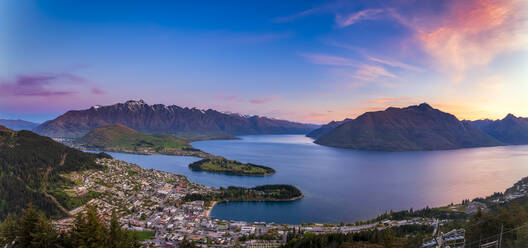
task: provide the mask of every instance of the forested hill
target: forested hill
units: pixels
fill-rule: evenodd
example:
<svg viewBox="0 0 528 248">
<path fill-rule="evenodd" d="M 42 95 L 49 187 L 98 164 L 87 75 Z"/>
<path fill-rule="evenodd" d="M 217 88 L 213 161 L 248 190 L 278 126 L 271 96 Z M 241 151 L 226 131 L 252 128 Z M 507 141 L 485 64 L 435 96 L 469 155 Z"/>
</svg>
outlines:
<svg viewBox="0 0 528 248">
<path fill-rule="evenodd" d="M 79 170 L 98 167 L 94 160 L 99 156 L 109 156 L 105 154 L 91 154 L 70 148 L 47 137 L 41 136 L 29 131 L 14 131 L 0 125 L 0 220 L 4 219 L 8 213 L 17 214 L 30 203 L 50 216 L 63 216 L 68 206 L 68 197 L 64 195 L 59 195 L 55 190 L 61 185 L 73 183 L 62 178 L 59 174 Z"/>
</svg>

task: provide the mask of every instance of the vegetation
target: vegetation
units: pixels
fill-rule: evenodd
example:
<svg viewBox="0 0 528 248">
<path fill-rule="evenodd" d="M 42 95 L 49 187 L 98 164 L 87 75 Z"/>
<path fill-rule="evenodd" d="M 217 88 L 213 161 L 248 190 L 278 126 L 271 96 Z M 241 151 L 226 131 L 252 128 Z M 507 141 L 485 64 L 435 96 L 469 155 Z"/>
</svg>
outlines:
<svg viewBox="0 0 528 248">
<path fill-rule="evenodd" d="M 66 195 L 61 189 L 64 185 L 73 185 L 74 183 L 59 175 L 69 172 L 100 167 L 94 162 L 97 157 L 110 157 L 106 154 L 96 154 L 86 153 L 70 148 L 47 137 L 40 136 L 30 131 L 13 131 L 6 128 L 0 128 L 0 220 L 5 219 L 8 214 L 21 214 L 21 210 L 30 202 L 47 216 L 59 217 L 66 215 L 66 210 L 80 204 L 83 199 L 74 199 Z"/>
<path fill-rule="evenodd" d="M 77 141 L 88 148 L 102 149 L 134 151 L 151 150 L 156 152 L 160 152 L 174 150 L 193 150 L 194 148 L 188 144 L 186 140 L 181 139 L 171 135 L 162 134 L 154 136 L 141 133 L 134 130 L 123 125 L 115 124 L 116 125 L 105 126 L 97 128 L 87 134 Z"/>
<path fill-rule="evenodd" d="M 473 245 L 468 247 L 477 247 L 479 242 L 483 243 L 497 240 L 501 231 L 501 226 L 503 229 L 502 241 L 503 240 L 502 248 L 524 247 L 528 247 L 528 197 L 523 197 L 501 206 L 488 212 L 479 211 L 471 217 L 467 223 L 460 223 L 459 225 L 466 228 L 466 243 Z"/>
<path fill-rule="evenodd" d="M 298 199 L 303 197 L 302 192 L 294 186 L 290 185 L 264 185 L 251 188 L 237 187 L 231 186 L 227 188 L 221 188 L 214 193 L 208 194 L 188 194 L 184 199 L 184 201 L 191 201 L 202 200 L 206 202 L 206 203 L 214 201 L 289 201 Z"/>
<path fill-rule="evenodd" d="M 403 248 L 420 247 L 424 236 L 433 231 L 432 227 L 419 225 L 409 225 L 411 226 L 406 226 L 387 228 L 383 230 L 379 230 L 375 228 L 371 230 L 367 230 L 355 233 L 347 233 L 349 234 L 337 233 L 317 235 L 310 232 L 296 232 L 294 231 L 288 234 L 288 243 L 283 247 L 290 248 L 296 248 L 300 247 L 307 248 L 324 248 L 328 247 L 357 248 L 363 247 L 372 248 L 395 248 L 399 247 Z"/>
<path fill-rule="evenodd" d="M 42 247 L 50 248 L 91 247 L 126 248 L 132 248 L 141 246 L 135 234 L 121 228 L 115 215 L 112 216 L 109 224 L 105 223 L 98 215 L 94 207 L 88 207 L 87 212 L 76 216 L 72 229 L 64 232 L 58 231 L 54 229 L 50 221 L 40 212 L 30 205 L 25 211 L 24 215 L 17 219 L 9 215 L 5 221 L 0 224 L 0 247 L 14 247 L 19 248 Z"/>
<path fill-rule="evenodd" d="M 236 175 L 262 176 L 269 175 L 275 173 L 275 170 L 269 167 L 247 163 L 242 163 L 238 161 L 233 160 L 229 160 L 225 158 L 221 157 L 217 157 L 213 158 L 209 158 L 200 160 L 189 165 L 189 168 L 196 171 L 203 171 Z"/>
</svg>

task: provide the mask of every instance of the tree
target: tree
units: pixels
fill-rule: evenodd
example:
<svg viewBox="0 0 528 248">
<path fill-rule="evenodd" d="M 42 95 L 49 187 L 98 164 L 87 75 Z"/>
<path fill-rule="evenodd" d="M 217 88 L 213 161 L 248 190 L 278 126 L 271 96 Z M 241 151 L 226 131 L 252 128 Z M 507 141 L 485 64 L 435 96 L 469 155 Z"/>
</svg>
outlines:
<svg viewBox="0 0 528 248">
<path fill-rule="evenodd" d="M 17 233 L 17 224 L 15 219 L 9 214 L 6 219 L 0 226 L 0 246 L 4 246 L 7 244 L 11 243 L 15 240 Z"/>
<path fill-rule="evenodd" d="M 106 235 L 108 230 L 102 222 L 97 214 L 96 208 L 92 206 L 88 206 L 87 209 L 86 214 L 80 213 L 76 216 L 74 223 L 74 227 L 71 233 L 72 243 L 75 247 L 84 248 L 94 248 L 105 247 L 106 243 Z"/>
</svg>

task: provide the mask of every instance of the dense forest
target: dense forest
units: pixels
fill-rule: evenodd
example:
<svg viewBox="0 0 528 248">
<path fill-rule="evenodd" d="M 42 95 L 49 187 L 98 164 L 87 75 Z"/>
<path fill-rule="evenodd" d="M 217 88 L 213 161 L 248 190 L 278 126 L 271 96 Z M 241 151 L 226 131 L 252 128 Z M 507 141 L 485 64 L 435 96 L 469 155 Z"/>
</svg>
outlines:
<svg viewBox="0 0 528 248">
<path fill-rule="evenodd" d="M 408 226 L 394 227 L 381 230 L 376 229 L 363 231 L 355 233 L 339 233 L 316 235 L 310 232 L 292 232 L 288 234 L 288 241 L 284 248 L 331 248 L 335 247 L 346 248 L 361 247 L 372 248 L 395 247 L 400 248 L 420 247 L 425 236 L 433 231 L 433 228 L 429 226 L 417 225 L 410 225 Z"/>
<path fill-rule="evenodd" d="M 128 248 L 142 247 L 135 233 L 120 228 L 116 214 L 112 216 L 109 223 L 100 218 L 95 208 L 90 206 L 87 209 L 86 213 L 81 213 L 76 216 L 72 228 L 67 231 L 58 231 L 54 229 L 50 220 L 46 218 L 44 214 L 30 205 L 19 218 L 13 218 L 10 214 L 3 223 L 0 223 L 0 247 L 11 248 L 60 248 L 87 247 Z"/>
<path fill-rule="evenodd" d="M 67 208 L 76 205 L 70 203 L 70 199 L 60 188 L 65 185 L 70 185 L 74 183 L 65 179 L 60 174 L 86 169 L 99 167 L 95 162 L 96 157 L 110 157 L 106 154 L 96 154 L 86 153 L 70 148 L 47 137 L 41 136 L 29 131 L 14 131 L 0 126 L 0 220 L 5 219 L 9 213 L 17 215 L 30 203 L 49 217 L 55 217 L 64 216 Z"/>
<path fill-rule="evenodd" d="M 184 201 L 191 201 L 202 200 L 206 202 L 217 201 L 285 201 L 297 199 L 303 196 L 301 191 L 293 185 L 264 185 L 251 188 L 237 187 L 231 186 L 227 188 L 220 188 L 215 193 L 209 194 L 188 194 L 184 199 Z"/>
</svg>

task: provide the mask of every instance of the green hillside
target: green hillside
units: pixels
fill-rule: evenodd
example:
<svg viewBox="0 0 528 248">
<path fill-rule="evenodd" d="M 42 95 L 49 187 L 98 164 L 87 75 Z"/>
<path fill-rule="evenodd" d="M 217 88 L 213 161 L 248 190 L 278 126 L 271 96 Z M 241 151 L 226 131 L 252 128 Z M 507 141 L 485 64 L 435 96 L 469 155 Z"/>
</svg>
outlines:
<svg viewBox="0 0 528 248">
<path fill-rule="evenodd" d="M 93 130 L 77 141 L 78 143 L 83 145 L 86 149 L 99 149 L 103 150 L 127 152 L 146 153 L 169 153 L 172 151 L 190 151 L 197 150 L 191 147 L 186 140 L 170 135 L 156 135 L 154 136 L 141 133 L 134 130 L 123 125 L 117 124 L 116 125 L 104 126 Z"/>
<path fill-rule="evenodd" d="M 65 185 L 74 183 L 63 178 L 60 174 L 86 169 L 99 167 L 94 161 L 98 157 L 109 155 L 85 153 L 66 146 L 47 137 L 41 136 L 29 131 L 13 131 L 0 125 L 0 219 L 4 219 L 9 213 L 19 215 L 29 202 L 49 216 L 64 216 L 69 208 L 74 206 L 69 198 L 58 189 Z"/>
</svg>

